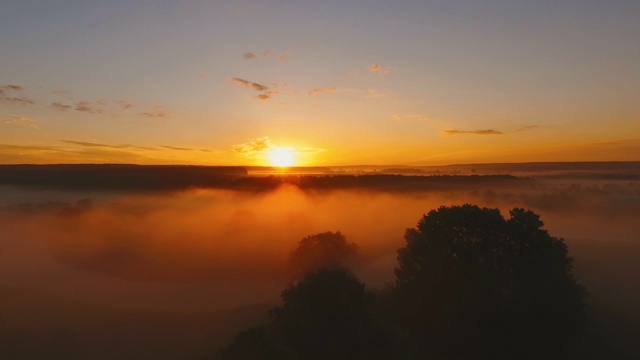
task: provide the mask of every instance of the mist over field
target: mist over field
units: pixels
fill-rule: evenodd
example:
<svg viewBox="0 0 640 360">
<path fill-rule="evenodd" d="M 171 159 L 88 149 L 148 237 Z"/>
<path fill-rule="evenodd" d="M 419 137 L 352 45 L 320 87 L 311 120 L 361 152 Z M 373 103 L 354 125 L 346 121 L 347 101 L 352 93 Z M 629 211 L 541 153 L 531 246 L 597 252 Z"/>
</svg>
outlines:
<svg viewBox="0 0 640 360">
<path fill-rule="evenodd" d="M 397 249 L 404 245 L 404 230 L 414 226 L 422 215 L 437 207 L 468 203 L 499 208 L 504 215 L 515 206 L 530 209 L 540 215 L 551 235 L 564 238 L 574 260 L 575 274 L 591 294 L 589 301 L 593 319 L 605 339 L 628 353 L 638 355 L 633 339 L 640 335 L 640 283 L 636 280 L 640 270 L 640 225 L 640 183 L 627 180 L 539 179 L 510 185 L 487 183 L 463 189 L 459 186 L 417 191 L 386 191 L 371 189 L 303 189 L 288 183 L 263 192 L 213 189 L 189 189 L 177 191 L 62 191 L 4 186 L 0 193 L 0 344 L 11 353 L 35 359 L 47 354 L 69 358 L 117 358 L 123 355 L 160 358 L 199 358 L 212 355 L 239 330 L 262 320 L 268 308 L 279 303 L 279 294 L 289 282 L 287 258 L 303 237 L 325 231 L 339 231 L 359 247 L 354 272 L 371 288 L 378 288 L 393 280 Z"/>
</svg>

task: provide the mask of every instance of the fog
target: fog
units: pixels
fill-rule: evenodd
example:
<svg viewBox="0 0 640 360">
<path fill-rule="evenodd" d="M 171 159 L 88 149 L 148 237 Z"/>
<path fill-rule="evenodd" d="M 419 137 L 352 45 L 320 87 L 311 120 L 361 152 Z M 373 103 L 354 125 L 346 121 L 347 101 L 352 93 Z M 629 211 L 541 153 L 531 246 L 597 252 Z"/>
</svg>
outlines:
<svg viewBox="0 0 640 360">
<path fill-rule="evenodd" d="M 640 224 L 640 184 L 626 181 L 546 180 L 510 187 L 486 185 L 481 189 L 466 190 L 458 188 L 416 192 L 388 192 L 368 190 L 302 190 L 287 183 L 272 191 L 258 192 L 195 189 L 173 192 L 126 192 L 54 191 L 0 187 L 0 331 L 2 346 L 27 357 L 37 358 L 45 354 L 77 358 L 119 358 L 124 354 L 140 357 L 169 358 L 199 358 L 212 355 L 240 329 L 260 321 L 269 307 L 278 303 L 280 293 L 287 284 L 286 259 L 303 237 L 325 231 L 339 231 L 358 246 L 358 261 L 353 271 L 372 289 L 394 280 L 395 251 L 403 245 L 404 229 L 415 226 L 422 215 L 437 207 L 468 203 L 500 208 L 504 215 L 513 207 L 525 207 L 540 215 L 551 235 L 564 238 L 575 261 L 575 274 L 589 291 L 593 317 L 604 335 L 617 346 L 633 352 L 633 338 L 640 335 L 640 283 L 636 280 L 640 272 Z"/>
</svg>

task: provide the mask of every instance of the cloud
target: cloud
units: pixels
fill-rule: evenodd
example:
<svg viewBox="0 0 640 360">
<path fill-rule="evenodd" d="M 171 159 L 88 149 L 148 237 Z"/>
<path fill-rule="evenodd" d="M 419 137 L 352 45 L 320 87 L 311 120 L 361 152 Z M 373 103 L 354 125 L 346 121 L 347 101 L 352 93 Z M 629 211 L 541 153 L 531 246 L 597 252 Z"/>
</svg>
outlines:
<svg viewBox="0 0 640 360">
<path fill-rule="evenodd" d="M 195 151 L 211 153 L 214 152 L 213 150 L 200 148 L 178 147 L 178 146 L 165 145 L 153 147 L 154 146 L 143 146 L 128 144 L 110 144 L 94 142 L 83 141 L 67 140 L 61 140 L 62 142 L 74 145 L 91 148 L 119 149 L 120 150 L 126 149 L 131 150 L 158 151 L 162 150 L 181 151 Z"/>
<path fill-rule="evenodd" d="M 99 114 L 103 113 L 103 110 L 99 109 L 97 109 L 91 105 L 91 102 L 87 101 L 80 101 L 75 104 L 75 109 L 76 111 L 85 112 L 93 114 Z M 97 105 L 101 105 L 99 101 Z"/>
<path fill-rule="evenodd" d="M 33 105 L 34 101 L 31 100 L 26 98 L 16 97 L 11 97 L 3 96 L 5 97 L 0 97 L 0 102 L 3 102 L 12 105 L 18 105 L 22 106 Z"/>
<path fill-rule="evenodd" d="M 272 147 L 273 145 L 269 136 L 264 136 L 266 137 L 254 138 L 244 143 L 235 145 L 232 147 L 234 152 L 245 155 L 251 157 L 256 155 Z"/>
<path fill-rule="evenodd" d="M 138 113 L 138 115 L 149 118 L 154 119 L 163 119 L 167 120 L 171 118 L 170 117 L 166 112 L 162 106 L 155 106 L 152 112 L 142 112 Z"/>
<path fill-rule="evenodd" d="M 28 97 L 11 95 L 9 94 L 17 92 L 21 92 L 25 89 L 21 86 L 17 85 L 5 85 L 0 87 L 0 103 L 4 103 L 10 105 L 18 105 L 23 106 L 32 105 L 36 102 L 27 98 Z"/>
<path fill-rule="evenodd" d="M 242 55 L 242 57 L 246 60 L 253 60 L 258 59 L 259 55 L 261 57 L 267 57 L 271 55 L 272 51 L 268 49 L 265 50 L 263 50 L 258 56 L 256 53 L 249 51 Z M 280 62 L 286 62 L 292 54 L 288 51 L 276 57 L 276 60 Z"/>
<path fill-rule="evenodd" d="M 209 152 L 213 152 L 212 150 L 199 148 L 189 148 L 185 147 L 167 146 L 161 146 L 161 148 L 170 149 L 168 150 L 185 151 L 194 151 Z"/>
<path fill-rule="evenodd" d="M 257 59 L 257 55 L 251 52 L 248 52 L 243 55 L 243 58 L 248 60 Z"/>
<path fill-rule="evenodd" d="M 505 134 L 501 131 L 500 131 L 493 129 L 469 130 L 471 131 L 455 129 L 452 129 L 443 131 L 447 134 L 454 135 L 463 134 L 484 135 L 498 135 Z"/>
<path fill-rule="evenodd" d="M 39 129 L 37 122 L 27 117 L 14 115 L 8 115 L 0 117 L 0 122 L 4 124 L 30 128 L 35 130 Z"/>
<path fill-rule="evenodd" d="M 99 143 L 91 142 L 80 141 L 66 140 L 61 140 L 62 142 L 75 145 L 86 147 L 98 147 L 116 149 L 121 149 L 136 148 L 147 149 L 149 148 L 138 147 L 133 145 L 125 144 L 116 145 Z"/>
<path fill-rule="evenodd" d="M 51 105 L 54 109 L 63 112 L 65 112 L 71 109 L 72 109 L 72 107 L 71 105 L 67 105 L 59 102 L 53 102 Z"/>
<path fill-rule="evenodd" d="M 289 58 L 290 54 L 286 53 L 288 54 L 283 54 L 277 57 L 277 60 L 280 62 L 286 62 Z"/>
<path fill-rule="evenodd" d="M 13 91 L 22 91 L 25 89 L 21 86 L 17 85 L 3 85 L 5 86 L 0 86 L 0 91 L 6 90 Z"/>
<path fill-rule="evenodd" d="M 142 112 L 137 114 L 148 118 L 168 118 L 168 116 L 166 113 L 162 112 Z"/>
<path fill-rule="evenodd" d="M 134 104 L 131 103 L 123 100 L 117 100 L 113 102 L 116 103 L 121 109 L 125 110 L 134 107 Z"/>
<path fill-rule="evenodd" d="M 374 73 L 378 73 L 383 76 L 387 75 L 391 72 L 390 71 L 388 67 L 383 67 L 378 64 L 374 63 L 374 64 L 369 65 L 369 71 Z"/>
<path fill-rule="evenodd" d="M 398 120 L 398 121 L 402 120 L 417 121 L 427 121 L 428 117 L 423 115 L 417 114 L 411 114 L 403 115 L 396 114 L 392 115 L 393 120 Z"/>
<path fill-rule="evenodd" d="M 326 88 L 315 88 L 308 91 L 308 95 L 317 95 L 325 93 L 334 93 L 338 91 L 339 90 L 335 87 L 330 87 Z"/>
<path fill-rule="evenodd" d="M 253 82 L 243 79 L 235 77 L 231 79 L 236 83 L 255 90 L 258 91 L 266 91 L 270 88 L 266 86 L 258 83 Z"/>
<path fill-rule="evenodd" d="M 277 92 L 272 90 L 268 87 L 264 85 L 246 80 L 241 78 L 233 77 L 232 80 L 235 83 L 262 93 L 253 97 L 259 100 L 266 101 L 270 100 Z"/>
<path fill-rule="evenodd" d="M 271 99 L 272 93 L 270 92 L 266 92 L 268 93 L 265 93 L 254 96 L 255 99 L 262 100 L 266 101 Z"/>
</svg>

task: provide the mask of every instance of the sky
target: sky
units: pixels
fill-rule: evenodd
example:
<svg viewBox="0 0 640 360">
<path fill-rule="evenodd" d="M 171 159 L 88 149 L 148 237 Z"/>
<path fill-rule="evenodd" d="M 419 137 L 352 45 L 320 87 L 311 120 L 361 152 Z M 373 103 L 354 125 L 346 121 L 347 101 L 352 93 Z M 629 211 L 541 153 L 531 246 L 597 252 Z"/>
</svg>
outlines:
<svg viewBox="0 0 640 360">
<path fill-rule="evenodd" d="M 31 163 L 111 163 L 237 165 L 366 165 L 387 164 L 428 165 L 471 163 L 546 161 L 640 161 L 640 1 L 547 0 L 479 1 L 241 1 L 7 0 L 0 2 L 0 164 Z"/>
</svg>

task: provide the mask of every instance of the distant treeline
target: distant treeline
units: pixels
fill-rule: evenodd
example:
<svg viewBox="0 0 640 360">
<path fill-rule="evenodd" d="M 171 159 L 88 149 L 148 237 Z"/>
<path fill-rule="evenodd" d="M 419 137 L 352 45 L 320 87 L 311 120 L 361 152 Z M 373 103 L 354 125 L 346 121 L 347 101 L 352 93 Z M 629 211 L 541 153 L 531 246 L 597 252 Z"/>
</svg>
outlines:
<svg viewBox="0 0 640 360">
<path fill-rule="evenodd" d="M 620 171 L 636 173 L 640 170 L 640 161 L 606 161 L 602 162 L 535 162 L 513 163 L 459 164 L 440 166 L 419 167 L 422 171 L 437 170 L 443 171 L 464 170 L 483 172 L 538 172 L 561 171 L 579 171 L 602 172 L 616 172 Z"/>
<path fill-rule="evenodd" d="M 224 187 L 230 183 L 230 178 L 242 177 L 247 175 L 247 170 L 242 167 L 225 167 L 166 165 L 90 164 L 67 164 L 63 165 L 0 165 L 0 185 L 20 186 L 75 190 L 167 190 L 194 187 Z"/>
<path fill-rule="evenodd" d="M 529 180 L 510 175 L 447 175 L 415 176 L 382 174 L 368 175 L 289 175 L 249 176 L 247 169 L 243 167 L 140 165 L 99 164 L 101 165 L 0 165 L 0 185 L 71 190 L 175 190 L 191 188 L 212 188 L 251 191 L 263 191 L 275 188 L 284 184 L 293 184 L 304 189 L 369 189 L 395 191 L 438 190 L 458 185 L 466 187 L 498 182 L 503 183 L 517 183 Z"/>
</svg>

